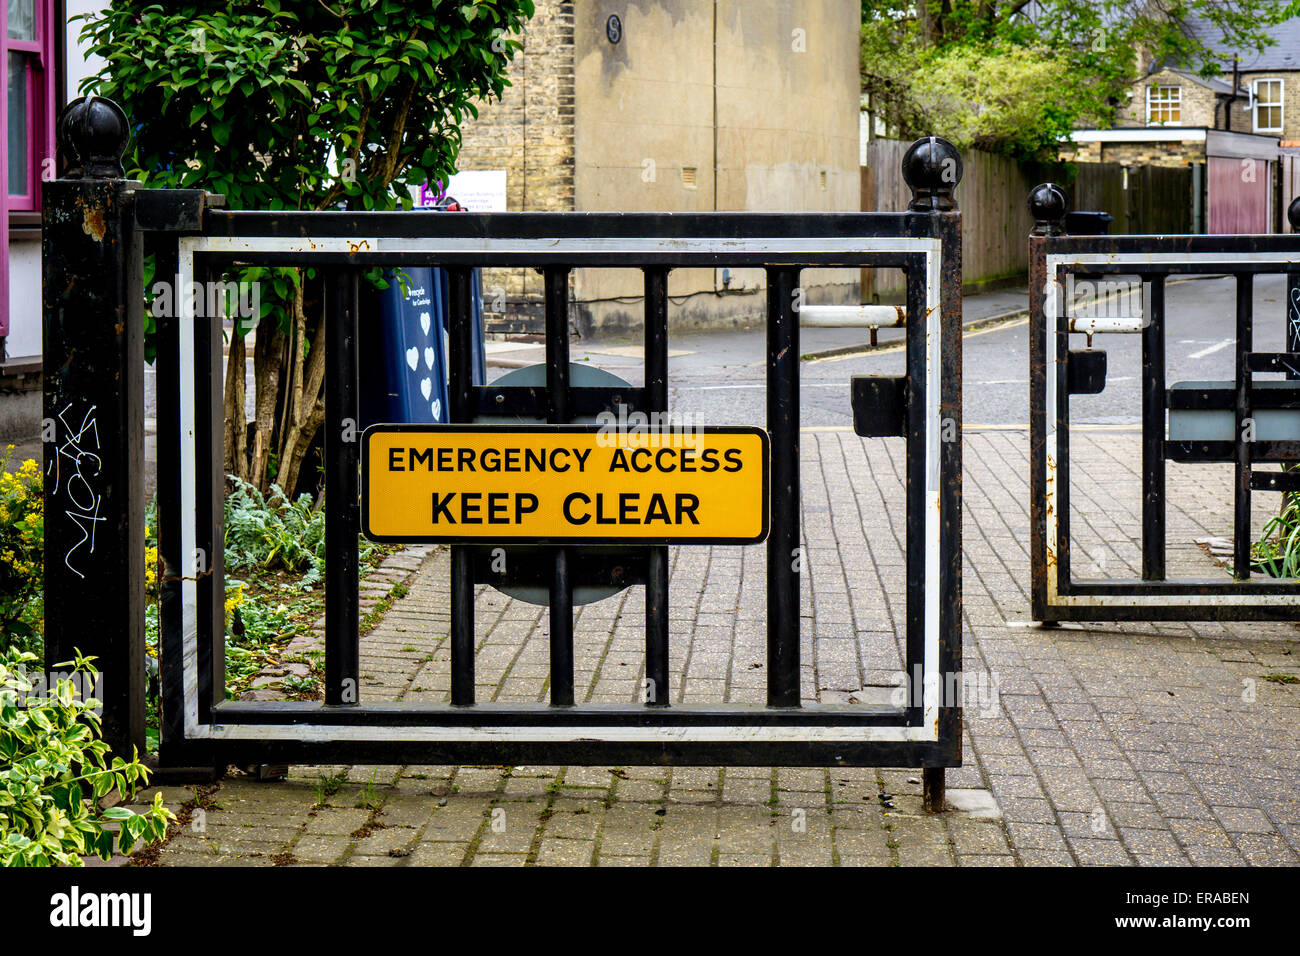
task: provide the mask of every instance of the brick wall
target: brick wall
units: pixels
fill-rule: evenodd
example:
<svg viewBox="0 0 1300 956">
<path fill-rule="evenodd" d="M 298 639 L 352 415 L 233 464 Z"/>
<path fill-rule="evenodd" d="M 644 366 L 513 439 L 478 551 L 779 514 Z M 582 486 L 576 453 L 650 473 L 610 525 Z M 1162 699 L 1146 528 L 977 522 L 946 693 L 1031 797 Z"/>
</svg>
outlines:
<svg viewBox="0 0 1300 956">
<path fill-rule="evenodd" d="M 1184 76 L 1168 71 L 1160 71 L 1132 85 L 1132 99 L 1117 112 L 1116 126 L 1147 126 L 1147 88 L 1154 86 L 1177 86 L 1181 88 L 1182 103 L 1181 122 L 1177 125 L 1193 127 L 1223 128 L 1222 118 L 1216 112 L 1217 94 L 1211 89 Z"/>
<path fill-rule="evenodd" d="M 574 77 L 573 46 L 574 4 L 571 0 L 538 0 L 534 16 L 527 21 L 522 50 L 517 51 L 508 72 L 510 84 L 499 103 L 479 104 L 480 116 L 466 122 L 457 167 L 462 170 L 506 169 L 507 208 L 512 211 L 572 211 L 574 207 Z M 497 331 L 523 330 L 541 321 L 542 277 L 531 269 L 486 270 L 480 278 L 489 327 Z M 494 303 L 499 304 L 502 290 L 505 295 L 505 312 L 492 312 Z"/>
<path fill-rule="evenodd" d="M 1148 165 L 1171 167 L 1180 167 L 1205 161 L 1204 143 L 1156 142 L 1132 143 L 1088 142 L 1062 147 L 1060 157 L 1062 161 L 1084 163 L 1113 163 L 1136 166 Z"/>
<path fill-rule="evenodd" d="M 1294 72 L 1256 72 L 1240 74 L 1243 88 L 1249 89 L 1252 81 L 1257 79 L 1278 78 L 1283 80 L 1283 131 L 1279 138 L 1288 141 L 1300 140 L 1300 71 Z M 1234 128 L 1240 131 L 1253 132 L 1253 117 L 1250 112 L 1242 110 L 1238 114 L 1242 119 L 1234 122 Z"/>
</svg>

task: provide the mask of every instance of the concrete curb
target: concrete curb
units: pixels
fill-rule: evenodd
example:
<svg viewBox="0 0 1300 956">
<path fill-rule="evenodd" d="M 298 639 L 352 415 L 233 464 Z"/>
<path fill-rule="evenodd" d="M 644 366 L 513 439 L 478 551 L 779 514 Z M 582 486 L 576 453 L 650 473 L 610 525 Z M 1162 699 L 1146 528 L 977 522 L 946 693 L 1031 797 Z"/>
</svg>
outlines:
<svg viewBox="0 0 1300 956">
<path fill-rule="evenodd" d="M 800 357 L 806 361 L 815 361 L 821 359 L 842 357 L 857 354 L 868 354 L 881 349 L 899 345 L 900 341 L 881 342 L 874 346 L 866 345 L 843 346 L 835 348 L 805 353 Z M 962 329 L 963 333 L 1007 323 L 1028 316 L 1030 310 L 1026 307 L 977 318 L 963 319 Z M 1221 275 L 1193 275 L 1168 278 L 1165 286 L 1192 281 L 1221 278 Z M 1080 304 L 1091 304 L 1098 301 L 1111 301 L 1117 293 L 1109 293 L 1100 299 L 1090 299 Z"/>
<path fill-rule="evenodd" d="M 814 361 L 830 358 L 836 358 L 860 354 L 869 354 L 882 349 L 901 346 L 903 339 L 876 343 L 873 347 L 869 344 L 843 346 L 810 352 L 803 353 L 800 358 L 805 361 Z M 991 315 L 963 320 L 962 327 L 963 333 L 988 326 L 1000 325 L 1028 315 L 1028 307 Z"/>
</svg>

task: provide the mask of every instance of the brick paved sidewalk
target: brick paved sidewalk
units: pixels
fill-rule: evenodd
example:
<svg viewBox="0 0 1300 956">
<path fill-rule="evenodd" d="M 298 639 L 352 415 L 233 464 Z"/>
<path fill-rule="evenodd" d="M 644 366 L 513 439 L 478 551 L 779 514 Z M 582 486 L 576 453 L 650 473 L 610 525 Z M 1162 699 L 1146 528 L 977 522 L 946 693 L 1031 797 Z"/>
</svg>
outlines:
<svg viewBox="0 0 1300 956">
<path fill-rule="evenodd" d="M 1025 431 L 970 429 L 965 436 L 964 668 L 991 697 L 966 703 L 965 766 L 949 772 L 950 802 L 965 807 L 934 816 L 921 812 L 919 774 L 909 770 L 621 767 L 294 767 L 287 782 L 261 783 L 233 774 L 203 797 L 202 833 L 191 820 L 158 856 L 163 865 L 858 864 L 888 865 L 1185 864 L 1296 864 L 1300 837 L 1300 686 L 1281 682 L 1300 673 L 1300 630 L 1289 624 L 1186 623 L 1028 627 L 1028 440 Z M 804 439 L 804 693 L 807 700 L 844 701 L 887 693 L 900 679 L 904 524 L 901 441 L 859 439 L 848 430 L 808 429 Z M 680 701 L 762 702 L 765 684 L 764 548 L 677 548 L 671 580 L 674 695 Z M 363 695 L 371 699 L 443 701 L 449 697 L 447 553 L 428 554 L 405 595 L 362 642 Z M 1137 565 L 1138 433 L 1098 430 L 1074 438 L 1076 566 L 1112 576 Z M 479 698 L 538 701 L 547 696 L 546 612 L 485 588 L 477 597 Z M 578 612 L 574 684 L 587 700 L 634 701 L 642 673 L 644 592 L 635 588 Z M 1231 530 L 1229 471 L 1219 466 L 1170 466 L 1170 573 L 1222 574 L 1194 541 Z M 192 788 L 163 788 L 174 806 L 196 796 Z"/>
</svg>

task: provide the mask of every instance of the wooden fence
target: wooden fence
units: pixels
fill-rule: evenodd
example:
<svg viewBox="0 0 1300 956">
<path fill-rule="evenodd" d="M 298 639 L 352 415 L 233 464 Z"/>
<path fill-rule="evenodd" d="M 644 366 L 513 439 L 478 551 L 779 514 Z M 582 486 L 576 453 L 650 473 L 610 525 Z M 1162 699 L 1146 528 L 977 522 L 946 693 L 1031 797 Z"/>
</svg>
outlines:
<svg viewBox="0 0 1300 956">
<path fill-rule="evenodd" d="M 1121 166 L 1117 164 L 1076 164 L 1072 178 L 1066 169 L 1028 170 L 1009 157 L 970 149 L 963 153 L 964 175 L 955 195 L 963 214 L 963 256 L 964 288 L 969 292 L 1004 281 L 1015 281 L 1028 273 L 1027 237 L 1032 225 L 1025 202 L 1032 187 L 1046 178 L 1064 183 L 1071 209 L 1103 210 L 1113 217 L 1112 234 L 1168 234 L 1193 232 L 1192 169 L 1188 167 Z M 863 174 L 863 211 L 905 211 L 911 194 L 897 172 L 909 142 L 877 138 L 868 144 L 868 170 Z M 864 300 L 896 298 L 903 292 L 902 274 L 896 270 L 880 270 L 871 276 L 864 270 Z"/>
<path fill-rule="evenodd" d="M 1031 180 L 1013 159 L 972 149 L 963 153 L 964 173 L 956 194 L 963 216 L 962 256 L 966 290 L 973 291 L 1000 280 L 1013 279 L 1027 272 L 1027 236 L 1032 225 L 1026 206 L 1026 196 L 1038 180 Z M 863 210 L 895 212 L 906 210 L 911 193 L 897 172 L 909 142 L 876 138 L 868 144 L 868 164 L 873 174 L 864 178 L 864 187 L 870 185 L 872 196 L 863 195 Z M 895 296 L 903 291 L 902 274 L 896 270 L 880 270 L 874 277 L 874 288 L 867 290 L 868 300 L 873 292 L 882 296 Z"/>
</svg>

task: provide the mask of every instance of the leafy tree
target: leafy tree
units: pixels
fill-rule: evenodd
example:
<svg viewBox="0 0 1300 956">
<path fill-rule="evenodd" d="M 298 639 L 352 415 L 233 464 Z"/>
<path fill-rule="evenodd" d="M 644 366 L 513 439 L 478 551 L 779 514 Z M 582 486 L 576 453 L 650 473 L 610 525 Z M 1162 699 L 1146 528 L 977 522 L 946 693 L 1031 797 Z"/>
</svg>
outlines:
<svg viewBox="0 0 1300 956">
<path fill-rule="evenodd" d="M 862 0 L 861 81 L 875 111 L 905 137 L 933 132 L 948 137 L 960 146 L 975 146 L 1027 158 L 1053 158 L 1059 137 L 1080 124 L 1106 124 L 1140 68 L 1148 62 L 1167 62 L 1209 77 L 1221 72 L 1219 60 L 1200 38 L 1188 34 L 1182 21 L 1193 14 L 1211 23 L 1225 43 L 1243 51 L 1264 49 L 1270 25 L 1300 14 L 1300 0 L 924 0 L 907 5 L 894 0 Z"/>
<path fill-rule="evenodd" d="M 128 175 L 152 187 L 204 188 L 225 195 L 231 209 L 295 210 L 411 208 L 410 189 L 452 174 L 465 118 L 478 115 L 474 103 L 500 97 L 525 19 L 533 14 L 533 0 L 172 0 L 165 3 L 112 0 L 106 9 L 87 15 L 81 39 L 107 63 L 82 88 L 118 100 L 136 125 L 126 161 Z M 246 269 L 225 278 L 259 283 L 259 317 L 238 318 L 229 353 L 226 395 L 227 470 L 268 492 L 272 479 L 293 494 L 305 454 L 324 419 L 323 281 L 314 269 Z M 257 318 L 255 424 L 244 428 L 245 335 Z"/>
</svg>

